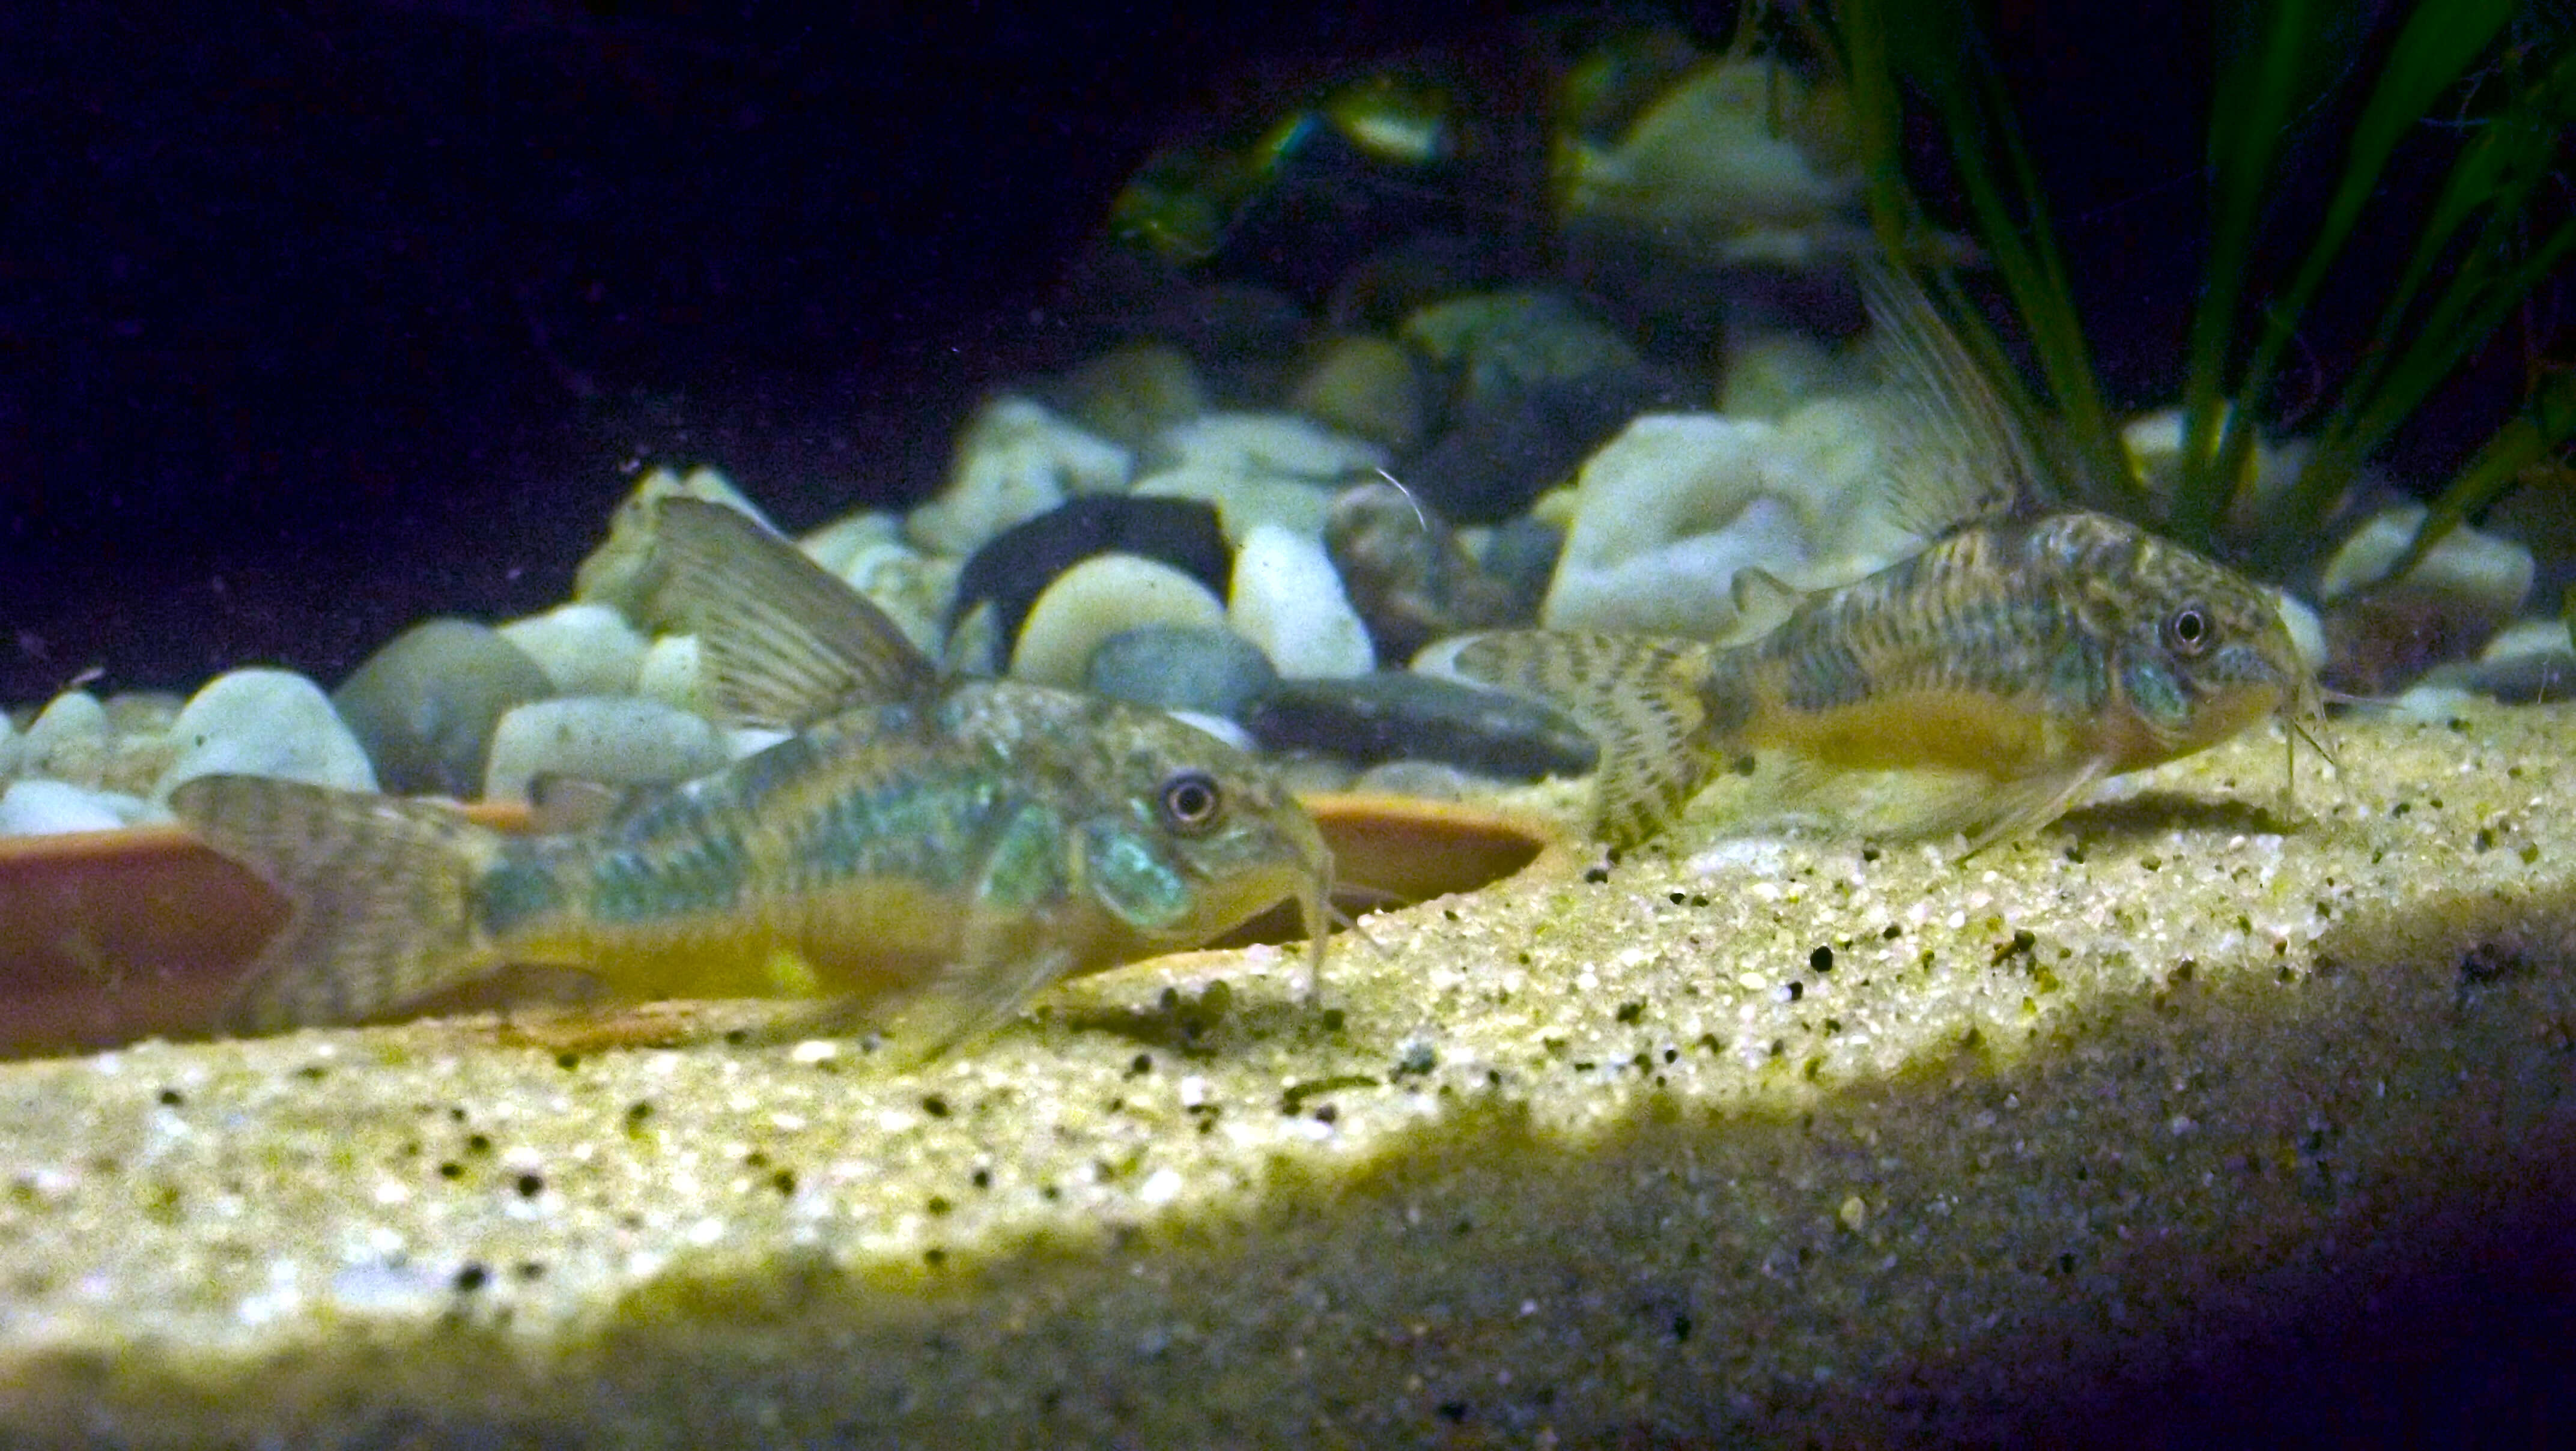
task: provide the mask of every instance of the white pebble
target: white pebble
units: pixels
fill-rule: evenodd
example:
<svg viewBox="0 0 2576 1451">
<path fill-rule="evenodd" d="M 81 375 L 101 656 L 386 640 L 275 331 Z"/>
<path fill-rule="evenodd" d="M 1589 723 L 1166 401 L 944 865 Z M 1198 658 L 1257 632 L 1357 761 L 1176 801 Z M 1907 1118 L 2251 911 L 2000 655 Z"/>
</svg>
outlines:
<svg viewBox="0 0 2576 1451">
<path fill-rule="evenodd" d="M 1283 678 L 1316 678 L 1366 674 L 1375 668 L 1374 650 L 1365 627 L 1347 597 L 1338 574 L 1320 541 L 1271 524 L 1254 528 L 1243 541 L 1235 560 L 1227 623 L 1239 635 L 1264 650 Z"/>
<path fill-rule="evenodd" d="M 645 641 L 616 610 L 600 604 L 574 603 L 500 626 L 497 632 L 535 661 L 561 695 L 622 695 L 634 692 L 646 649 Z"/>
<path fill-rule="evenodd" d="M 700 643 L 694 634 L 659 637 L 646 651 L 639 665 L 636 694 L 693 715 L 707 714 L 702 682 Z"/>
<path fill-rule="evenodd" d="M 1072 495 L 1111 492 L 1124 488 L 1134 472 L 1131 452 L 1087 432 L 1033 401 L 1007 396 L 988 403 L 967 426 L 959 442 L 948 486 L 937 498 L 915 510 L 905 526 L 912 541 L 932 553 L 965 556 L 1008 528 L 1053 508 Z"/>
<path fill-rule="evenodd" d="M 1259 478 L 1292 479 L 1329 484 L 1372 475 L 1390 464 L 1390 454 L 1381 446 L 1342 435 L 1291 413 L 1222 413 L 1204 415 L 1166 429 L 1149 443 L 1145 452 L 1156 470 L 1204 470 Z"/>
<path fill-rule="evenodd" d="M 1156 623 L 1213 629 L 1224 624 L 1224 606 L 1198 580 L 1173 567 L 1132 554 L 1106 553 L 1084 560 L 1055 579 L 1033 602 L 1012 653 L 1010 672 L 1016 678 L 1064 688 L 1078 687 L 1090 657 L 1102 640 L 1124 631 Z"/>
<path fill-rule="evenodd" d="M 1132 492 L 1137 497 L 1165 497 L 1203 501 L 1217 510 L 1221 531 L 1237 546 L 1257 527 L 1273 524 L 1310 537 L 1323 536 L 1335 496 L 1331 487 L 1306 480 L 1250 475 L 1215 468 L 1193 467 L 1161 471 L 1139 481 Z"/>
<path fill-rule="evenodd" d="M 30 779 L 11 783 L 0 797 L 0 835 L 32 835 L 115 830 L 135 823 L 148 809 L 147 803 L 58 781 Z"/>
<path fill-rule="evenodd" d="M 370 760 L 320 688 L 304 676 L 283 670 L 251 668 L 218 675 L 190 699 L 173 723 L 170 734 L 180 754 L 154 785 L 153 798 L 163 800 L 174 786 L 198 776 L 221 773 L 258 775 L 353 791 L 374 791 L 378 786 Z"/>
<path fill-rule="evenodd" d="M 59 695 L 37 716 L 19 743 L 17 769 L 27 774 L 94 783 L 105 764 L 109 733 L 105 709 L 93 694 L 75 690 Z"/>
<path fill-rule="evenodd" d="M 2489 663 L 2537 655 L 2564 655 L 2576 648 L 2572 643 L 2568 620 L 2558 618 L 2519 620 L 2496 635 L 2478 655 L 2480 662 Z"/>
<path fill-rule="evenodd" d="M 2408 572 L 2403 582 L 2412 588 L 2474 603 L 2500 621 L 2511 618 L 2529 592 L 2537 572 L 2532 552 L 2514 541 L 2461 524 L 2448 531 Z M 2330 603 L 2366 587 L 2383 583 L 2388 570 L 2400 560 L 2430 511 L 2422 504 L 2403 504 L 2378 511 L 2353 532 L 2328 561 L 2317 589 L 2321 600 Z"/>
<path fill-rule="evenodd" d="M 902 535 L 902 522 L 899 516 L 885 511 L 868 510 L 852 513 L 812 531 L 796 542 L 800 550 L 828 571 L 840 574 L 850 559 L 862 550 L 876 545 L 899 542 Z"/>
<path fill-rule="evenodd" d="M 656 701 L 619 698 L 577 697 L 522 705 L 503 716 L 496 727 L 487 766 L 485 796 L 494 800 L 528 800 L 531 783 L 540 776 L 554 775 L 607 784 L 660 784 L 686 780 L 721 767 L 727 758 L 723 742 L 707 721 Z"/>
</svg>

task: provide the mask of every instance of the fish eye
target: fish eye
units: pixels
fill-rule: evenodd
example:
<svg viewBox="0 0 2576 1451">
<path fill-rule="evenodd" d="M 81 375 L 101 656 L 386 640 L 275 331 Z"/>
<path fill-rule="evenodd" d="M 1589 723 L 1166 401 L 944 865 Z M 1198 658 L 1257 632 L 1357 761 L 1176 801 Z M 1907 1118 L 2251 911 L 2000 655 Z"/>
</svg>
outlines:
<svg viewBox="0 0 2576 1451">
<path fill-rule="evenodd" d="M 1205 831 L 1215 825 L 1221 813 L 1223 798 L 1218 784 L 1207 772 L 1192 768 L 1176 772 L 1164 780 L 1158 790 L 1158 805 L 1164 825 L 1177 833 L 1192 834 Z"/>
<path fill-rule="evenodd" d="M 2163 634 L 2168 647 L 2185 656 L 2197 656 L 2210 644 L 2211 630 L 2204 611 L 2198 605 L 2188 605 L 2177 611 L 2166 620 Z"/>
</svg>

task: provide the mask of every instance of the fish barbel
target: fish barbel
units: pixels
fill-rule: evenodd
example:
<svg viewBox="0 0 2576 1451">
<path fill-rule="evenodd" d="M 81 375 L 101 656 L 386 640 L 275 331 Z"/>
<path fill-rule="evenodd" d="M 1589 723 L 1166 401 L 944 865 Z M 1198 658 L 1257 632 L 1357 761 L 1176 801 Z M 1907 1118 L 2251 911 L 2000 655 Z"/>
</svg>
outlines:
<svg viewBox="0 0 2576 1451">
<path fill-rule="evenodd" d="M 1934 542 L 1872 575 L 1801 598 L 1767 634 L 1732 646 L 1687 639 L 1524 630 L 1469 637 L 1449 657 L 1457 675 L 1553 702 L 1593 734 L 1601 751 L 1592 812 L 1596 834 L 1620 847 L 1662 831 L 1725 762 L 1778 751 L 1811 783 L 1820 771 L 1911 772 L 1950 783 L 1895 825 L 1902 832 L 1971 831 L 1973 850 L 2053 821 L 2096 781 L 2193 754 L 2274 716 L 2299 729 L 2319 709 L 2316 685 L 2270 595 L 2226 566 L 2113 517 L 2082 511 L 2043 512 L 2029 447 L 1920 292 L 1873 277 L 1870 302 L 1894 359 L 1890 487 L 1902 512 Z M 1769 577 L 1748 570 L 1736 593 L 1789 593 Z"/>
<path fill-rule="evenodd" d="M 1001 1022 L 1051 981 L 1201 944 L 1285 899 L 1298 901 L 1310 934 L 1309 977 L 1322 968 L 1332 859 L 1312 819 L 1260 762 L 1169 716 L 1098 697 L 1003 681 L 944 678 L 870 603 L 780 539 L 721 505 L 662 500 L 647 565 L 651 613 L 697 630 L 709 696 L 729 722 L 790 730 L 786 739 L 709 777 L 649 795 L 597 831 L 515 838 L 473 825 L 454 807 L 242 776 L 205 776 L 177 787 L 170 805 L 203 839 L 266 877 L 293 908 L 238 990 L 232 1020 L 250 1032 L 380 1018 L 511 967 L 571 967 L 590 973 L 618 997 L 809 997 L 881 1022 L 932 1051 Z"/>
</svg>

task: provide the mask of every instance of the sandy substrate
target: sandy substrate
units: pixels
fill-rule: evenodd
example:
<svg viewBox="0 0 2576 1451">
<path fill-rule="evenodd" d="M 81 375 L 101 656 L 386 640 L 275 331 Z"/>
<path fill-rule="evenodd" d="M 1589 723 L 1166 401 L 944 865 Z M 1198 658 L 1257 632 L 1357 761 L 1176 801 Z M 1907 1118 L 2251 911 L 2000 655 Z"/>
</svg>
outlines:
<svg viewBox="0 0 2576 1451">
<path fill-rule="evenodd" d="M 2576 710 L 2543 709 L 2339 728 L 2341 769 L 2279 808 L 2280 743 L 2257 737 L 2136 781 L 2034 838 L 1955 864 L 1952 850 L 1747 841 L 1643 854 L 1603 874 L 1567 853 L 1500 888 L 1369 920 L 1382 952 L 1339 944 L 1321 1008 L 1296 1000 L 1294 962 L 1272 948 L 1155 963 L 1060 990 L 999 1039 L 918 1072 L 892 1072 L 849 1042 L 560 1052 L 452 1024 L 299 1036 L 0 1066 L 0 1440 L 169 1446 L 265 1436 L 334 1444 L 1532 1444 L 1859 1441 L 2026 1432 L 2082 1415 L 2094 1440 L 2150 1439 L 2170 1388 L 2388 1310 L 2447 1257 L 2529 1253 L 2507 1276 L 2544 1286 L 2576 1262 L 2510 1239 L 2576 1189 Z"/>
</svg>

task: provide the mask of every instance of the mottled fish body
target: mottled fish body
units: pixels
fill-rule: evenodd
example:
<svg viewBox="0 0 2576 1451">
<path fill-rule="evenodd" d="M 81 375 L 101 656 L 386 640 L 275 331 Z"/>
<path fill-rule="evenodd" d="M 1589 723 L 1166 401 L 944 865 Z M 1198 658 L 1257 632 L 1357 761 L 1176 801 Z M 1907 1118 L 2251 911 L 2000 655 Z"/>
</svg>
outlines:
<svg viewBox="0 0 2576 1451">
<path fill-rule="evenodd" d="M 1312 821 L 1259 762 L 1172 718 L 1096 697 L 1007 682 L 941 679 L 862 599 L 758 527 L 720 507 L 677 499 L 661 505 L 653 609 L 699 631 L 713 694 L 729 720 L 792 729 L 785 740 L 712 776 L 647 797 L 597 831 L 515 838 L 474 826 L 452 807 L 241 777 L 204 777 L 173 792 L 172 807 L 216 847 L 247 862 L 281 889 L 295 911 L 246 979 L 235 1017 L 255 1031 L 381 1017 L 512 966 L 578 968 L 621 997 L 810 997 L 885 1018 L 933 1048 L 1000 1020 L 1050 981 L 1205 942 L 1284 899 L 1301 903 L 1319 964 L 1331 860 Z"/>
<path fill-rule="evenodd" d="M 2316 709 L 2315 686 L 2270 596 L 2226 566 L 2115 518 L 2083 511 L 2038 512 L 2028 448 L 1918 293 L 1891 294 L 1882 281 L 1872 307 L 1896 338 L 1899 381 L 1911 418 L 1891 448 L 1892 467 L 1917 472 L 1892 482 L 1934 542 L 1874 575 L 1801 599 L 1769 633 L 1736 646 L 1651 637 L 1511 630 L 1468 639 L 1450 658 L 1457 674 L 1552 701 L 1592 731 L 1601 748 L 1593 827 L 1614 846 L 1661 831 L 1725 762 L 1777 752 L 1801 770 L 1915 772 L 1966 787 L 1928 796 L 1899 830 L 1973 832 L 1977 846 L 2053 821 L 2095 781 L 2199 752 L 2270 716 L 2296 722 Z"/>
</svg>

